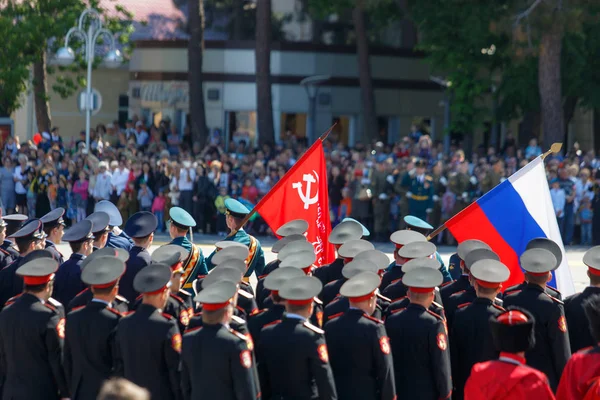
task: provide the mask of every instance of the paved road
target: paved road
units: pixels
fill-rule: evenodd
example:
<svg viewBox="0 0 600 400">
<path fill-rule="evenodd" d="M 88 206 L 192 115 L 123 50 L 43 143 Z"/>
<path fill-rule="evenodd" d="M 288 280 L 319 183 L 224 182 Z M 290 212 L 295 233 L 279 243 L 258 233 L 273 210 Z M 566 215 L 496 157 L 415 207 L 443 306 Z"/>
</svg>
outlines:
<svg viewBox="0 0 600 400">
<path fill-rule="evenodd" d="M 567 255 L 576 291 L 580 291 L 588 285 L 588 279 L 586 273 L 587 269 L 582 262 L 582 258 L 587 248 L 575 246 L 567 249 Z M 221 239 L 215 235 L 194 235 L 194 243 L 200 246 L 205 256 L 211 253 L 214 249 L 214 243 Z M 270 252 L 270 248 L 276 240 L 271 237 L 259 238 L 265 251 L 266 262 L 268 262 L 274 259 L 275 255 Z M 455 251 L 454 247 L 443 246 L 438 249 L 446 265 L 450 257 Z M 390 243 L 375 243 L 376 248 L 384 252 L 392 259 L 393 247 Z M 151 252 L 157 247 L 170 241 L 169 237 L 161 234 L 156 236 Z M 71 254 L 68 244 L 60 244 L 59 249 L 66 258 Z"/>
</svg>

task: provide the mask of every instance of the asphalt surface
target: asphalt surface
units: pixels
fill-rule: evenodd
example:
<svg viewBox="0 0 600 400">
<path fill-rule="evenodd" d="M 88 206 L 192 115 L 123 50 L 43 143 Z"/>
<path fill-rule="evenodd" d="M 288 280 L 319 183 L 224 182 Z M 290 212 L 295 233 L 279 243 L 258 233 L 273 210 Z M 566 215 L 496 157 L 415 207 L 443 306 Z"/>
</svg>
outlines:
<svg viewBox="0 0 600 400">
<path fill-rule="evenodd" d="M 588 279 L 586 274 L 587 268 L 582 261 L 583 255 L 588 248 L 577 246 L 567 247 L 567 257 L 573 280 L 576 291 L 582 291 L 588 284 Z M 205 256 L 209 255 L 214 249 L 214 243 L 223 239 L 216 235 L 194 235 L 193 240 L 195 244 L 200 246 Z M 269 262 L 276 258 L 274 254 L 269 251 L 274 242 L 275 244 L 276 239 L 272 237 L 259 237 L 262 246 L 265 254 L 266 262 Z M 440 246 L 438 250 L 447 266 L 450 257 L 455 251 L 455 247 L 445 246 Z M 376 248 L 386 253 L 391 261 L 394 248 L 391 243 L 374 243 Z M 159 246 L 168 243 L 170 239 L 167 234 L 159 234 L 155 236 L 154 242 L 150 252 Z M 67 259 L 71 253 L 70 247 L 65 243 L 61 243 L 58 248 Z M 250 281 L 255 284 L 254 276 Z"/>
</svg>

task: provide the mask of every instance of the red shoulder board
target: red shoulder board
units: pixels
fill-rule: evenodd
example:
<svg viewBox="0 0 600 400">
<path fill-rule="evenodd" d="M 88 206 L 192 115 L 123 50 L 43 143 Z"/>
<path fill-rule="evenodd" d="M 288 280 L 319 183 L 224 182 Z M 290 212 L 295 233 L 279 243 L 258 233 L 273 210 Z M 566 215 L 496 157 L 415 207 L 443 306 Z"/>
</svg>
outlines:
<svg viewBox="0 0 600 400">
<path fill-rule="evenodd" d="M 392 300 L 391 299 L 385 296 L 384 296 L 377 291 L 376 294 L 377 298 L 378 298 L 386 302 L 390 302 L 391 304 Z"/>
<path fill-rule="evenodd" d="M 57 312 L 57 308 L 50 304 L 46 301 L 45 303 L 44 301 L 44 306 L 45 306 L 55 312 Z"/>
<path fill-rule="evenodd" d="M 341 297 L 339 295 L 335 297 L 328 305 L 333 304 L 339 301 Z"/>
<path fill-rule="evenodd" d="M 131 315 L 135 313 L 135 310 L 133 310 L 131 311 L 126 312 L 120 315 L 124 316 L 122 317 L 126 317 Z"/>
<path fill-rule="evenodd" d="M 83 305 L 75 307 L 70 311 L 72 312 L 82 309 L 85 307 L 86 307 L 86 305 Z M 107 308 L 108 310 L 108 307 Z"/>
<path fill-rule="evenodd" d="M 328 321 L 338 317 L 344 314 L 344 312 L 340 312 L 338 313 L 337 313 L 328 317 Z"/>
<path fill-rule="evenodd" d="M 171 317 L 171 315 L 166 313 L 162 313 L 162 316 L 169 320 L 173 320 L 174 319 L 172 315 Z"/>
<path fill-rule="evenodd" d="M 552 286 L 548 285 L 547 284 L 547 288 L 549 288 L 554 291 L 560 294 L 562 293 L 559 290 Z"/>
<path fill-rule="evenodd" d="M 546 295 L 550 298 L 556 303 L 562 305 L 564 305 L 563 301 L 560 300 L 546 293 Z"/>
<path fill-rule="evenodd" d="M 140 294 L 136 299 L 136 301 L 141 299 L 143 296 L 143 294 Z"/>
<path fill-rule="evenodd" d="M 89 288 L 85 288 L 85 289 L 79 292 L 76 296 L 76 297 L 81 295 L 87 291 L 89 290 Z"/>
<path fill-rule="evenodd" d="M 382 323 L 384 322 L 381 320 L 366 314 L 363 314 L 362 316 L 368 319 L 377 323 L 383 324 Z"/>
<path fill-rule="evenodd" d="M 435 313 L 428 309 L 426 311 L 431 315 L 442 321 L 444 321 L 444 320 L 439 314 Z"/>
<path fill-rule="evenodd" d="M 264 325 L 263 328 L 277 324 L 281 322 L 281 320 L 277 320 L 273 321 L 269 323 Z"/>
<path fill-rule="evenodd" d="M 395 309 L 391 311 L 391 314 L 395 314 L 406 309 L 404 306 L 403 308 L 401 308 Z"/>
<path fill-rule="evenodd" d="M 504 312 L 507 310 L 505 309 L 501 306 L 497 305 L 494 303 L 492 303 L 492 306 L 500 311 Z"/>
<path fill-rule="evenodd" d="M 518 289 L 514 290 L 505 292 L 505 296 L 516 294 L 522 291 L 520 290 L 522 289 Z"/>
<path fill-rule="evenodd" d="M 450 297 L 458 296 L 459 295 L 465 292 L 466 292 L 466 290 L 463 290 L 459 291 L 455 293 L 453 293 Z"/>
<path fill-rule="evenodd" d="M 259 280 L 263 280 L 261 279 L 267 278 L 265 277 L 269 275 L 267 274 L 263 275 L 261 275 L 256 278 Z"/>
<path fill-rule="evenodd" d="M 184 332 L 184 334 L 187 334 L 195 332 L 200 330 L 201 328 L 202 330 L 202 326 L 198 326 L 200 327 L 190 328 L 192 329 L 186 329 Z"/>
<path fill-rule="evenodd" d="M 10 298 L 7 302 L 7 303 L 9 302 L 13 303 L 14 302 L 21 296 L 22 296 L 22 292 L 21 294 L 16 295 Z"/>
<path fill-rule="evenodd" d="M 256 308 L 258 309 L 253 310 L 250 315 L 251 316 L 255 316 L 263 313 L 268 309 L 260 309 Z"/>
<path fill-rule="evenodd" d="M 111 312 L 119 316 L 122 316 L 122 314 L 117 310 L 111 307 L 107 307 L 106 309 Z"/>
<path fill-rule="evenodd" d="M 439 287 L 442 288 L 449 285 L 455 281 L 449 281 L 444 283 Z"/>
<path fill-rule="evenodd" d="M 184 302 L 184 300 L 182 298 L 175 294 L 171 293 L 170 292 L 170 296 L 179 302 L 183 304 Z"/>
<path fill-rule="evenodd" d="M 392 299 L 392 303 L 394 303 L 399 302 L 403 300 L 408 296 L 402 296 L 404 297 L 397 298 L 393 300 Z"/>
<path fill-rule="evenodd" d="M 196 313 L 192 316 L 197 317 L 201 317 L 202 315 L 202 311 Z"/>
<path fill-rule="evenodd" d="M 468 302 L 466 303 L 464 303 L 457 306 L 458 309 L 464 308 L 470 305 L 472 303 Z"/>
<path fill-rule="evenodd" d="M 587 352 L 595 348 L 595 346 L 591 346 L 583 348 L 579 350 L 577 351 L 579 352 Z"/>
<path fill-rule="evenodd" d="M 391 281 L 389 285 L 395 284 L 395 283 L 403 281 L 402 280 L 402 278 L 401 278 Z"/>
<path fill-rule="evenodd" d="M 245 310 L 241 307 L 238 305 L 236 305 L 236 308 L 240 311 L 244 313 L 245 313 Z"/>
<path fill-rule="evenodd" d="M 4 253 L 6 255 L 11 255 L 11 253 L 10 253 L 4 249 L 2 248 L 0 248 L 0 252 Z"/>
</svg>

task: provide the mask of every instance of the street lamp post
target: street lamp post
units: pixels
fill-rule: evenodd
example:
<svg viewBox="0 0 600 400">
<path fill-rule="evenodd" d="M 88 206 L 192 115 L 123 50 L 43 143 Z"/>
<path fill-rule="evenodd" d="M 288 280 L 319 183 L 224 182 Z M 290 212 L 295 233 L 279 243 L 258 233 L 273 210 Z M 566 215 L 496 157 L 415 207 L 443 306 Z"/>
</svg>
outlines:
<svg viewBox="0 0 600 400">
<path fill-rule="evenodd" d="M 77 26 L 70 29 L 65 38 L 65 45 L 56 52 L 56 61 L 61 65 L 66 66 L 72 63 L 75 59 L 75 53 L 69 46 L 69 42 L 72 37 L 76 37 L 85 43 L 84 55 L 87 63 L 87 81 L 85 101 L 86 125 L 86 149 L 90 151 L 90 130 L 91 116 L 93 104 L 91 79 L 92 81 L 92 69 L 96 48 L 96 44 L 101 37 L 107 40 L 110 47 L 104 58 L 104 64 L 110 68 L 115 68 L 122 64 L 123 59 L 120 51 L 116 49 L 113 33 L 103 27 L 100 13 L 96 10 L 90 8 L 83 11 L 79 18 Z M 87 32 L 83 25 L 87 17 L 88 23 Z"/>
<path fill-rule="evenodd" d="M 304 87 L 307 93 L 309 101 L 309 107 L 306 128 L 307 145 L 310 146 L 315 139 L 316 121 L 316 99 L 318 94 L 319 86 L 320 85 L 331 78 L 327 75 L 315 75 L 303 79 L 299 84 Z"/>
</svg>

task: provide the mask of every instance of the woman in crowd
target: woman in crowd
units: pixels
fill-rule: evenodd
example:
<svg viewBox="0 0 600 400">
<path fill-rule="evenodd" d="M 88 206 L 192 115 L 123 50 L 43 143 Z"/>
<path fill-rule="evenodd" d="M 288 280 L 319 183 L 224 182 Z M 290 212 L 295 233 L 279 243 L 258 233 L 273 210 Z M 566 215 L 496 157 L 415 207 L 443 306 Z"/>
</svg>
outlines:
<svg viewBox="0 0 600 400">
<path fill-rule="evenodd" d="M 0 185 L 3 214 L 11 214 L 14 212 L 16 200 L 15 184 L 13 167 L 13 162 L 11 157 L 5 157 L 4 160 L 3 165 L 0 169 Z"/>
<path fill-rule="evenodd" d="M 214 213 L 215 213 L 214 204 L 214 200 L 217 194 L 215 186 L 211 180 L 207 177 L 205 168 L 203 164 L 198 163 L 196 167 L 196 174 L 194 186 L 194 194 L 193 198 L 194 202 L 194 213 L 197 224 L 196 228 L 199 232 L 208 233 L 207 226 L 210 225 L 210 230 L 214 232 L 215 228 Z"/>
</svg>

